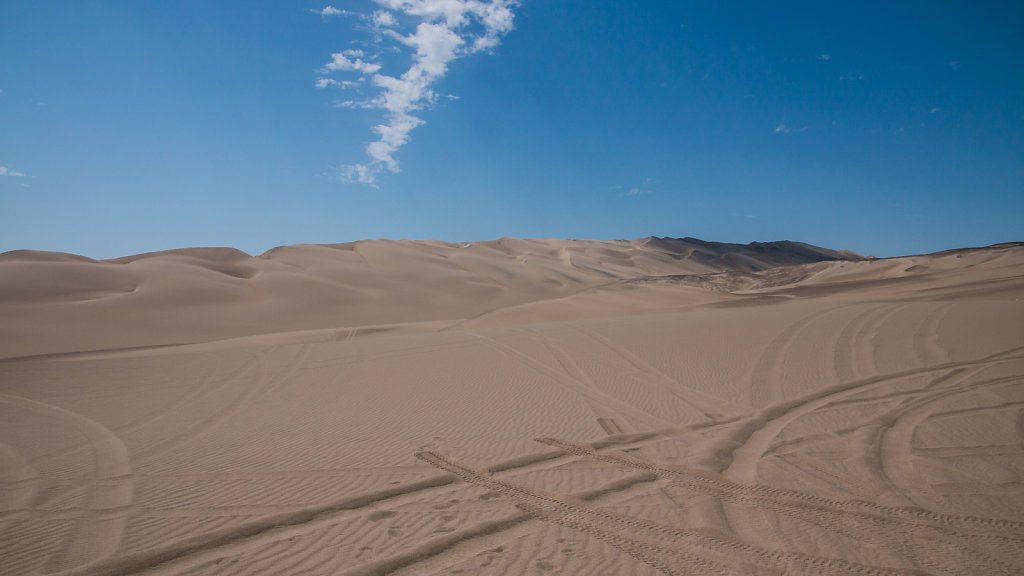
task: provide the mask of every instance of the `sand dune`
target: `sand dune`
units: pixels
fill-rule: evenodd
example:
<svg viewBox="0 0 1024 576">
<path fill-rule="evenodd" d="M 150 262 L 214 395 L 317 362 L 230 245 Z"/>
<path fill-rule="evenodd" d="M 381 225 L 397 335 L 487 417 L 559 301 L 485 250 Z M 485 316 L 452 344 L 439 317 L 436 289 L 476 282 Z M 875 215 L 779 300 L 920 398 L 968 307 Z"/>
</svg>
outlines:
<svg viewBox="0 0 1024 576">
<path fill-rule="evenodd" d="M 504 238 L 496 241 L 454 244 L 432 241 L 366 241 L 346 244 L 281 246 L 255 258 L 232 248 L 191 248 L 132 256 L 99 262 L 71 254 L 19 251 L 0 254 L 0 315 L 6 320 L 0 328 L 0 357 L 199 342 L 274 332 L 463 319 L 511 305 L 560 297 L 620 280 L 655 275 L 764 270 L 779 265 L 858 257 L 798 243 L 784 242 L 743 245 L 711 243 L 693 239 L 644 239 L 635 241 L 527 240 Z"/>
<path fill-rule="evenodd" d="M 1018 244 L 874 261 L 792 242 L 736 246 L 667 238 L 614 242 L 506 239 L 468 244 L 374 241 L 343 245 L 282 247 L 255 258 L 231 249 L 186 249 L 99 262 L 71 255 L 18 251 L 0 257 L 0 573 L 19 574 L 1016 574 L 1024 572 L 1024 247 Z"/>
</svg>

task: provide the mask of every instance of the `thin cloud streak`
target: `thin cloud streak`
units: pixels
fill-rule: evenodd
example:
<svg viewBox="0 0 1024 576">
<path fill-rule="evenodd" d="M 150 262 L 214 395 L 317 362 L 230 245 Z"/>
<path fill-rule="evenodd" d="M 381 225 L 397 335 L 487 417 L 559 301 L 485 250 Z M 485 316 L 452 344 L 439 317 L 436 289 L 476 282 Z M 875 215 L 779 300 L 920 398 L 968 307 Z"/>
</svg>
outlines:
<svg viewBox="0 0 1024 576">
<path fill-rule="evenodd" d="M 400 75 L 392 76 L 382 72 L 383 66 L 360 50 L 347 50 L 333 54 L 330 62 L 318 71 L 322 76 L 315 83 L 320 88 L 331 86 L 351 87 L 365 79 L 377 90 L 377 95 L 361 103 L 349 100 L 341 104 L 345 107 L 377 109 L 385 112 L 387 121 L 373 128 L 379 139 L 366 145 L 367 163 L 342 166 L 342 176 L 347 181 L 375 185 L 377 177 L 383 171 L 397 172 L 400 168 L 394 154 L 409 141 L 411 131 L 426 122 L 414 114 L 437 102 L 437 94 L 430 88 L 446 74 L 450 63 L 462 57 L 491 50 L 500 44 L 501 38 L 513 29 L 514 11 L 518 0 L 373 0 L 382 8 L 362 17 L 377 34 L 378 42 L 390 42 L 413 51 L 412 65 Z M 336 81 L 327 74 L 353 72 L 361 75 L 358 80 Z M 417 20 L 413 31 L 403 33 L 400 27 L 400 16 L 402 21 Z"/>
<path fill-rule="evenodd" d="M 779 134 L 787 134 L 806 131 L 808 128 L 807 126 L 795 127 L 790 127 L 784 124 L 780 124 L 774 128 L 774 133 Z"/>
<path fill-rule="evenodd" d="M 309 11 L 326 17 L 330 16 L 351 15 L 351 12 L 338 9 L 330 5 L 326 5 L 323 9 L 319 10 L 309 10 Z"/>
</svg>

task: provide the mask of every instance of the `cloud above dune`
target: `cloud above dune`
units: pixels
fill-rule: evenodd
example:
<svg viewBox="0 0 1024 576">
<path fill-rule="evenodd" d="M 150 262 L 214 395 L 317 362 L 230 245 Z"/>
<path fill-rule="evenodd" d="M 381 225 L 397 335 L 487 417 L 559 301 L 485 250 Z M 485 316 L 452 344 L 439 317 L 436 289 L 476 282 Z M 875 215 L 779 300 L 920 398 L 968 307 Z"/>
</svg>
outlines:
<svg viewBox="0 0 1024 576">
<path fill-rule="evenodd" d="M 347 12 L 338 9 L 330 5 L 326 5 L 323 9 L 319 10 L 310 10 L 313 12 L 325 16 L 337 16 L 347 14 Z"/>
<path fill-rule="evenodd" d="M 332 54 L 332 59 L 329 63 L 325 65 L 321 72 L 326 73 L 334 71 L 354 71 L 366 74 L 371 74 L 375 73 L 381 69 L 381 65 L 373 63 L 364 62 L 361 57 L 365 56 L 361 50 L 347 50 L 339 53 Z"/>
<path fill-rule="evenodd" d="M 372 49 L 395 49 L 412 57 L 409 65 L 400 74 L 388 75 L 372 50 L 346 50 L 332 54 L 329 62 L 318 71 L 317 88 L 349 88 L 365 86 L 371 93 L 363 101 L 347 100 L 342 107 L 379 110 L 384 113 L 385 121 L 372 129 L 379 139 L 366 145 L 368 162 L 343 166 L 342 175 L 346 181 L 375 185 L 377 176 L 384 171 L 398 172 L 399 166 L 394 154 L 410 140 L 410 131 L 426 122 L 416 114 L 436 103 L 438 96 L 431 87 L 446 75 L 450 62 L 477 53 L 492 50 L 513 27 L 515 0 L 373 0 L 380 8 L 361 17 L 374 33 Z M 330 75 L 347 75 L 343 81 Z"/>
</svg>

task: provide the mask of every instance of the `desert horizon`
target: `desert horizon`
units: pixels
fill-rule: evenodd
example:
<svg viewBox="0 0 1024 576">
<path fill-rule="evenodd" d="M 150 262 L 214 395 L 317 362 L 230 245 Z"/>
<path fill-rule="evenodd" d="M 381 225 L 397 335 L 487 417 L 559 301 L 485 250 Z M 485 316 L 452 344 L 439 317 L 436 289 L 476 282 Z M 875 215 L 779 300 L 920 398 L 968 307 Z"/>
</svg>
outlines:
<svg viewBox="0 0 1024 576">
<path fill-rule="evenodd" d="M 957 576 L 1024 575 L 1024 2 L 774 4 L 758 1 L 345 0 L 340 2 L 2 0 L 0 4 L 0 576 Z"/>
<path fill-rule="evenodd" d="M 376 240 L 334 245 L 285 245 L 254 257 L 230 248 L 190 248 L 97 261 L 68 254 L 22 250 L 0 254 L 0 555 L 4 574 L 120 575 L 135 574 L 1015 574 L 1024 566 L 1024 242 L 881 259 L 794 242 L 735 244 L 651 237 L 630 241 L 515 239 L 460 243 Z"/>
</svg>

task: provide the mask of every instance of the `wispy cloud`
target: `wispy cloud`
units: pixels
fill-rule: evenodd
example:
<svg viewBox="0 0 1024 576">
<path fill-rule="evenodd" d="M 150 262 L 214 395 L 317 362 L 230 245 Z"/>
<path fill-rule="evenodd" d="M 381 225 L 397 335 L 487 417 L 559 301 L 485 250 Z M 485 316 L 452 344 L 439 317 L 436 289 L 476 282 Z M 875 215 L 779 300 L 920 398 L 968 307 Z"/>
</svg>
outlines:
<svg viewBox="0 0 1024 576">
<path fill-rule="evenodd" d="M 833 58 L 831 54 L 822 54 L 817 57 L 818 60 L 823 61 L 829 61 Z"/>
<path fill-rule="evenodd" d="M 381 8 L 362 17 L 377 33 L 375 41 L 412 51 L 412 63 L 401 75 L 383 74 L 383 66 L 361 50 L 347 50 L 333 54 L 330 62 L 318 71 L 322 76 L 315 81 L 318 87 L 325 88 L 329 86 L 354 87 L 356 82 L 366 80 L 377 93 L 364 102 L 346 101 L 341 106 L 382 110 L 386 116 L 386 122 L 373 128 L 379 139 L 366 145 L 369 162 L 344 166 L 341 174 L 346 180 L 374 185 L 377 177 L 384 170 L 398 172 L 398 164 L 394 154 L 410 139 L 410 131 L 426 122 L 414 114 L 436 103 L 437 95 L 431 87 L 446 74 L 449 64 L 459 58 L 493 49 L 513 27 L 513 10 L 518 4 L 518 0 L 373 0 Z M 355 73 L 360 75 L 358 80 L 339 81 L 325 77 L 332 73 Z M 404 28 L 403 22 L 412 22 Z"/>
<path fill-rule="evenodd" d="M 25 174 L 11 170 L 5 166 L 0 166 L 0 176 L 17 177 L 25 177 Z"/>
<path fill-rule="evenodd" d="M 662 182 L 662 180 L 647 178 L 638 186 L 632 186 L 628 188 L 625 193 L 621 194 L 622 196 L 631 197 L 653 194 L 652 186 L 656 186 Z M 624 189 L 627 187 L 621 186 L 617 186 L 616 189 Z"/>
<path fill-rule="evenodd" d="M 806 131 L 808 128 L 807 126 L 795 127 L 791 127 L 784 124 L 779 124 L 774 128 L 774 133 L 779 134 L 787 134 Z"/>
<path fill-rule="evenodd" d="M 323 9 L 319 10 L 312 9 L 309 11 L 324 16 L 330 16 L 351 15 L 352 13 L 348 11 L 338 9 L 330 5 L 326 5 Z"/>
<path fill-rule="evenodd" d="M 321 77 L 316 79 L 315 83 L 316 87 L 321 88 L 325 88 L 329 86 L 340 86 L 341 83 L 336 80 L 329 78 Z"/>
</svg>

